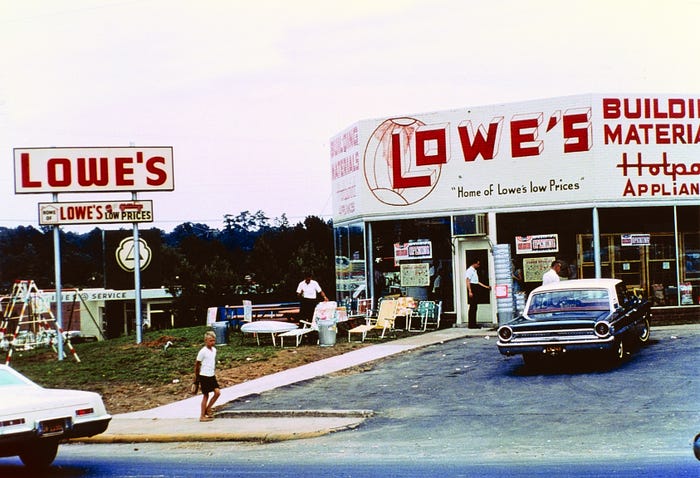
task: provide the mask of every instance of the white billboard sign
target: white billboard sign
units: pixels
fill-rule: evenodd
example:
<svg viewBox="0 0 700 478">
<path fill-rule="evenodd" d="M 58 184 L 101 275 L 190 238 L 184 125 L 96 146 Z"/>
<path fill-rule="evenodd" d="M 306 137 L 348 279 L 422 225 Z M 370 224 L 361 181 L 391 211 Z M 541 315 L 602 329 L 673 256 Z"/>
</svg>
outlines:
<svg viewBox="0 0 700 478">
<path fill-rule="evenodd" d="M 153 206 L 151 200 L 136 200 L 134 201 L 112 201 L 90 202 L 63 202 L 39 203 L 39 225 L 86 224 L 113 223 L 134 223 L 153 222 Z"/>
<path fill-rule="evenodd" d="M 700 201 L 700 97 L 657 95 L 583 95 L 517 103 L 468 108 L 362 121 L 331 139 L 331 167 L 348 164 L 353 167 L 334 169 L 334 220 L 338 221 L 360 216 L 393 216 L 397 214 L 433 213 L 440 211 L 486 210 L 572 204 L 663 202 Z"/>
<path fill-rule="evenodd" d="M 47 193 L 137 191 L 174 191 L 173 160 L 172 147 L 98 147 L 96 148 L 14 148 L 15 190 L 16 194 Z"/>
</svg>

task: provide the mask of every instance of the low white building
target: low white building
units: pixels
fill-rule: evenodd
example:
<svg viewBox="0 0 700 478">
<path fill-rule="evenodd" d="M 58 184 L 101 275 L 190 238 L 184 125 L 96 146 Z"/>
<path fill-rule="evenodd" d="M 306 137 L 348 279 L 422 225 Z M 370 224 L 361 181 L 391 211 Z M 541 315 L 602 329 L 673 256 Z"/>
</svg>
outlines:
<svg viewBox="0 0 700 478">
<path fill-rule="evenodd" d="M 133 332 L 135 328 L 135 290 L 119 290 L 96 288 L 94 289 L 68 289 L 62 291 L 62 329 L 68 331 L 79 330 L 82 336 L 93 337 L 100 339 L 117 337 L 121 335 L 127 335 Z M 173 296 L 165 288 L 141 289 L 141 300 L 143 315 L 143 325 L 145 329 L 156 325 L 160 328 L 172 328 L 174 324 L 174 315 L 172 309 Z M 46 291 L 45 294 L 55 310 L 56 297 L 55 291 Z"/>
<path fill-rule="evenodd" d="M 333 191 L 337 289 L 337 299 L 348 303 L 365 296 L 375 299 L 395 293 L 443 301 L 443 309 L 458 325 L 466 323 L 468 304 L 464 275 L 472 258 L 480 259 L 479 279 L 492 287 L 479 299 L 478 322 L 490 325 L 514 313 L 516 290 L 528 291 L 541 283 L 542 275 L 555 259 L 563 262 L 560 278 L 621 277 L 631 291 L 651 297 L 655 307 L 697 307 L 700 302 L 700 95 L 588 94 L 515 103 L 464 108 L 359 121 L 331 139 L 330 149 Z M 513 281 L 514 271 L 521 271 L 522 281 Z"/>
</svg>

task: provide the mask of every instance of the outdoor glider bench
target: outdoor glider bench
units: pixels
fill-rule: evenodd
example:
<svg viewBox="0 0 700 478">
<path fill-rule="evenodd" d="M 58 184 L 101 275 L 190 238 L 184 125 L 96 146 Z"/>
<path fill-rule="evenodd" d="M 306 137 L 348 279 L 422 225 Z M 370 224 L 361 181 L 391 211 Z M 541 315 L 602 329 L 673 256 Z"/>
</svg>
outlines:
<svg viewBox="0 0 700 478">
<path fill-rule="evenodd" d="M 304 336 L 309 333 L 318 330 L 315 320 L 311 322 L 301 320 L 302 327 L 298 328 L 279 334 L 280 342 L 280 346 L 284 348 L 284 337 L 293 337 L 295 340 L 295 345 L 297 348 L 300 344 Z"/>
<path fill-rule="evenodd" d="M 318 332 L 317 320 L 328 320 L 334 318 L 337 307 L 337 303 L 334 301 L 325 301 L 317 304 L 312 318 L 312 322 L 301 320 L 302 326 L 279 334 L 281 347 L 284 347 L 284 337 L 295 337 L 295 346 L 299 346 L 304 336 L 311 332 Z"/>
</svg>

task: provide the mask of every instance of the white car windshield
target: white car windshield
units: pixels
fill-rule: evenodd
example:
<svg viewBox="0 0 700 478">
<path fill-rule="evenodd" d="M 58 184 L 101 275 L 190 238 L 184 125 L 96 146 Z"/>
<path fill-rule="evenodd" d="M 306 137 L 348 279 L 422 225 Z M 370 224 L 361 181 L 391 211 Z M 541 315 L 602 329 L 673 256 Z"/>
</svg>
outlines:
<svg viewBox="0 0 700 478">
<path fill-rule="evenodd" d="M 16 374 L 4 369 L 0 369 L 0 387 L 7 386 L 23 385 L 25 386 L 32 382 L 22 379 L 22 377 Z"/>
<path fill-rule="evenodd" d="M 585 289 L 583 290 L 566 290 L 546 291 L 533 294 L 531 298 L 527 313 L 529 315 L 558 312 L 583 311 L 610 311 L 609 292 L 605 289 Z"/>
</svg>

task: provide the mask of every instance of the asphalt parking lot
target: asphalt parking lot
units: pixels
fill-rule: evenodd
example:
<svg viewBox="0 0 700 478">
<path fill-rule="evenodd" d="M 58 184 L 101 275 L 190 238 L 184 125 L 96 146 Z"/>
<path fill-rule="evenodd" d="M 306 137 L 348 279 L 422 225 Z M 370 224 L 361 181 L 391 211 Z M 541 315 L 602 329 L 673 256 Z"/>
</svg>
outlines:
<svg viewBox="0 0 700 478">
<path fill-rule="evenodd" d="M 650 344 L 630 354 L 621 364 L 611 366 L 592 355 L 574 356 L 533 369 L 524 366 L 521 357 L 505 357 L 498 354 L 493 337 L 479 335 L 434 345 L 356 368 L 352 373 L 342 372 L 236 400 L 228 404 L 223 410 L 246 410 L 360 409 L 373 410 L 375 415 L 358 429 L 326 437 L 310 446 L 330 446 L 336 442 L 352 448 L 355 443 L 385 443 L 387 447 L 413 447 L 419 442 L 437 454 L 516 455 L 590 456 L 599 453 L 623 459 L 673 454 L 692 456 L 693 437 L 700 431 L 700 406 L 697 400 L 700 382 L 693 364 L 700 351 L 700 325 L 653 327 Z"/>
</svg>

